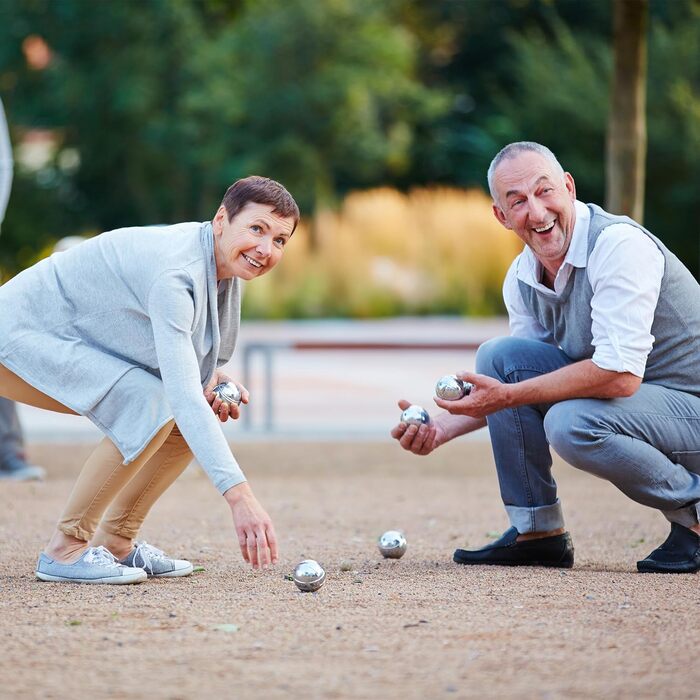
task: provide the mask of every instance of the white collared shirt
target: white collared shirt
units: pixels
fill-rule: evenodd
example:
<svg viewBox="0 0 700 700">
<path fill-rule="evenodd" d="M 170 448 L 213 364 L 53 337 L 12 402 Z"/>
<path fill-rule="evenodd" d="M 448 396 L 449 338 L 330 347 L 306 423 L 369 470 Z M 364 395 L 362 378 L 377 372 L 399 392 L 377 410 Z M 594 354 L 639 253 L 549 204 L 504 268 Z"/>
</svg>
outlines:
<svg viewBox="0 0 700 700">
<path fill-rule="evenodd" d="M 593 293 L 591 304 L 592 329 L 594 353 L 591 359 L 599 368 L 619 372 L 628 372 L 643 378 L 647 358 L 655 341 L 651 331 L 665 265 L 663 254 L 652 240 L 639 229 L 629 224 L 612 224 L 602 231 L 589 258 L 586 263 L 590 211 L 583 202 L 575 201 L 575 224 L 570 246 L 554 280 L 554 290 L 549 289 L 539 281 L 542 277 L 542 265 L 527 246 L 512 264 L 506 276 L 503 288 L 504 301 L 509 315 L 509 323 L 512 336 L 535 339 L 554 344 L 553 338 L 530 313 L 523 300 L 518 284 L 518 279 L 546 295 L 559 296 L 565 288 L 573 268 L 585 268 Z"/>
</svg>

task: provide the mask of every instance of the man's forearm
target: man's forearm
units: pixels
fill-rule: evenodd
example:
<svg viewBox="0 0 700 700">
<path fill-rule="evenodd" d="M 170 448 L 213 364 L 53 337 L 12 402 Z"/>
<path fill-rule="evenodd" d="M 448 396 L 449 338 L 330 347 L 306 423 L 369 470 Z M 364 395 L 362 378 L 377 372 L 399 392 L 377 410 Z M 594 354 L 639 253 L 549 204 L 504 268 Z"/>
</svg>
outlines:
<svg viewBox="0 0 700 700">
<path fill-rule="evenodd" d="M 630 396 L 635 392 L 641 383 L 641 379 L 629 373 L 622 373 L 601 369 L 590 360 L 583 360 L 549 373 L 517 383 L 502 385 L 504 393 L 503 408 L 540 403 L 552 403 L 575 398 L 592 398 L 607 399 Z"/>
<path fill-rule="evenodd" d="M 464 415 L 455 415 L 447 413 L 443 413 L 436 417 L 444 431 L 445 439 L 444 443 L 455 438 L 485 427 L 487 423 L 485 418 L 475 418 Z"/>
</svg>

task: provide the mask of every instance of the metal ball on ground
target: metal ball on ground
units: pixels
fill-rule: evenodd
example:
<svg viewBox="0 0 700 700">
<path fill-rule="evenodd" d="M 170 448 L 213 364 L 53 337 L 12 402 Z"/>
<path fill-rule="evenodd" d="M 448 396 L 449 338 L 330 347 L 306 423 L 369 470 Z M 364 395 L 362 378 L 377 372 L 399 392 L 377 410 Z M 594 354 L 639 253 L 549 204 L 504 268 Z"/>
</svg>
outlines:
<svg viewBox="0 0 700 700">
<path fill-rule="evenodd" d="M 303 560 L 294 568 L 293 578 L 294 582 L 301 592 L 315 592 L 324 584 L 326 576 L 325 570 L 314 560 Z"/>
<path fill-rule="evenodd" d="M 397 530 L 388 530 L 379 537 L 378 542 L 378 548 L 383 557 L 396 559 L 400 558 L 405 554 L 407 547 L 407 541 L 403 533 Z"/>
</svg>

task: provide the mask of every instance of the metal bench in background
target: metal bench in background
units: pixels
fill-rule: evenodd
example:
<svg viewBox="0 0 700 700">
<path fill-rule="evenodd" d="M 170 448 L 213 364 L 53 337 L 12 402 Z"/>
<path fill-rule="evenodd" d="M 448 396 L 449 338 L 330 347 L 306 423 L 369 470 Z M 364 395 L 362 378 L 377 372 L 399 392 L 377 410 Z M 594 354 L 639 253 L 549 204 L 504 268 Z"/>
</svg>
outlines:
<svg viewBox="0 0 700 700">
<path fill-rule="evenodd" d="M 301 352 L 310 351 L 335 352 L 339 351 L 350 352 L 407 351 L 434 352 L 458 351 L 475 352 L 483 342 L 417 342 L 409 341 L 397 342 L 375 341 L 350 341 L 346 342 L 336 341 L 317 341 L 303 340 L 286 342 L 274 341 L 257 341 L 246 343 L 243 347 L 243 383 L 246 387 L 251 388 L 253 359 L 255 355 L 261 355 L 263 362 L 262 382 L 263 386 L 260 393 L 263 397 L 263 429 L 267 432 L 274 431 L 274 412 L 273 389 L 274 355 L 279 352 Z M 252 417 L 250 411 L 243 411 L 241 419 L 243 428 L 248 431 L 252 429 Z"/>
</svg>

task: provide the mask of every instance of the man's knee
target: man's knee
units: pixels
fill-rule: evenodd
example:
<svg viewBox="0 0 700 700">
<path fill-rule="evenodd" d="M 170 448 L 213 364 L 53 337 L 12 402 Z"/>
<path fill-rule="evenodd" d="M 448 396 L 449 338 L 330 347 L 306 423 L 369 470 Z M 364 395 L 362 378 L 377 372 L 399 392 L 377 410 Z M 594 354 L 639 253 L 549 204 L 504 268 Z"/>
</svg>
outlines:
<svg viewBox="0 0 700 700">
<path fill-rule="evenodd" d="M 594 456 L 606 437 L 610 435 L 593 409 L 597 402 L 587 399 L 574 399 L 554 404 L 547 413 L 544 420 L 545 435 L 550 446 L 567 462 L 573 466 L 603 476 L 604 466 Z"/>
<path fill-rule="evenodd" d="M 511 337 L 497 337 L 484 342 L 477 350 L 475 365 L 476 373 L 503 380 L 504 378 L 504 367 L 507 359 L 513 354 L 515 345 L 517 345 L 518 339 Z"/>
</svg>

